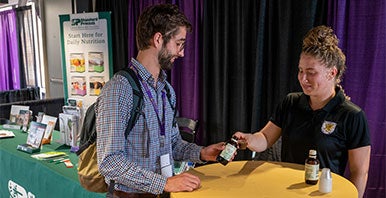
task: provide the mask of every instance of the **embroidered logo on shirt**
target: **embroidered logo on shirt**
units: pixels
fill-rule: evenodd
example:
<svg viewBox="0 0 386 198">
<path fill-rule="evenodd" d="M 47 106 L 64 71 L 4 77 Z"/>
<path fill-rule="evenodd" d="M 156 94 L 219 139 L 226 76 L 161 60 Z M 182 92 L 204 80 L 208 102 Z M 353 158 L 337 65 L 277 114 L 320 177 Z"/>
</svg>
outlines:
<svg viewBox="0 0 386 198">
<path fill-rule="evenodd" d="M 328 135 L 334 132 L 335 129 L 337 124 L 333 122 L 328 121 L 324 121 L 322 125 L 321 129 L 323 133 Z"/>
</svg>

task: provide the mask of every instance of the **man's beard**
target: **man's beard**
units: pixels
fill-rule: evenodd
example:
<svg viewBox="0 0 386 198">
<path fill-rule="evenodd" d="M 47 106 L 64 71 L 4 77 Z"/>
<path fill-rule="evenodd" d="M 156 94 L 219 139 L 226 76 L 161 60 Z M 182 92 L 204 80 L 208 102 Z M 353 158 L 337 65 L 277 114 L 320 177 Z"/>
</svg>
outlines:
<svg viewBox="0 0 386 198">
<path fill-rule="evenodd" d="M 162 70 L 171 70 L 173 66 L 173 63 L 171 61 L 173 57 L 168 51 L 166 48 L 167 47 L 163 47 L 159 53 L 158 56 L 158 60 Z"/>
</svg>

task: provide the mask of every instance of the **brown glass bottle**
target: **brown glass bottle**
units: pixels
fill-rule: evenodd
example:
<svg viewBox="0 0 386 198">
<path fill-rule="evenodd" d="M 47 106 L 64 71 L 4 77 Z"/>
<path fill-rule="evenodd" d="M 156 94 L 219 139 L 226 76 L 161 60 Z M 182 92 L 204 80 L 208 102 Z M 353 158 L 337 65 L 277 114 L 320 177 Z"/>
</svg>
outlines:
<svg viewBox="0 0 386 198">
<path fill-rule="evenodd" d="M 227 165 L 230 160 L 233 156 L 236 151 L 237 151 L 238 145 L 238 139 L 235 137 L 233 137 L 229 140 L 228 140 L 225 146 L 225 149 L 217 156 L 216 160 L 223 165 Z"/>
<path fill-rule="evenodd" d="M 306 159 L 305 164 L 305 181 L 307 184 L 311 184 L 313 185 L 317 184 L 319 177 L 319 161 L 316 157 L 316 150 L 309 150 L 309 157 Z"/>
</svg>

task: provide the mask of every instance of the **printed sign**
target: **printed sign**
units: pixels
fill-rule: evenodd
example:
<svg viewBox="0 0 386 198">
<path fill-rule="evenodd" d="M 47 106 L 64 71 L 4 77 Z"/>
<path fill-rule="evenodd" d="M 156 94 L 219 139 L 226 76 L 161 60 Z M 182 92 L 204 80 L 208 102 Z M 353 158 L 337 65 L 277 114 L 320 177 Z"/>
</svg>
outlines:
<svg viewBox="0 0 386 198">
<path fill-rule="evenodd" d="M 61 40 L 62 54 L 62 62 L 65 102 L 70 98 L 83 100 L 83 108 L 86 109 L 94 102 L 99 95 L 101 89 L 113 74 L 112 63 L 111 21 L 109 12 L 101 12 L 97 13 L 87 13 L 64 15 L 60 15 Z"/>
</svg>

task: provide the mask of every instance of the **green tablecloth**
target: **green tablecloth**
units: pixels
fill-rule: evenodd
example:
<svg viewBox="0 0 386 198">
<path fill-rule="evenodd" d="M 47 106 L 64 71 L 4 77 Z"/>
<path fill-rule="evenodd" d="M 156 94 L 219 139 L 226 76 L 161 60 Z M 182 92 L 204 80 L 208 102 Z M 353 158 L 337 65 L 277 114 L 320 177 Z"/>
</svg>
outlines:
<svg viewBox="0 0 386 198">
<path fill-rule="evenodd" d="M 55 131 L 54 130 L 53 143 L 44 145 L 40 153 L 51 151 L 63 151 L 67 153 L 70 159 L 73 164 L 73 168 L 67 168 L 64 163 L 55 164 L 44 161 L 40 161 L 32 158 L 30 154 L 17 150 L 16 148 L 18 144 L 26 143 L 27 134 L 18 130 L 12 130 L 16 138 L 0 139 L 0 198 L 12 197 L 45 198 L 58 198 L 62 197 L 69 198 L 85 197 L 89 198 L 98 197 L 105 197 L 105 194 L 97 193 L 93 193 L 86 190 L 80 185 L 77 176 L 77 164 L 78 160 L 75 153 L 71 153 L 69 147 L 56 142 L 59 138 L 59 132 Z M 1 125 L 0 129 L 3 129 Z"/>
</svg>

